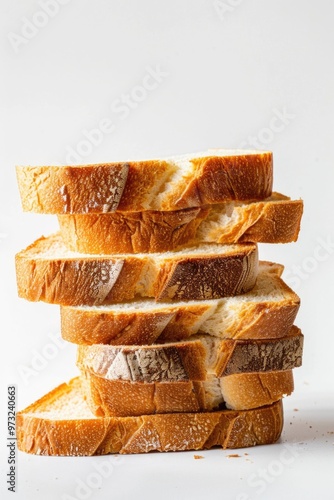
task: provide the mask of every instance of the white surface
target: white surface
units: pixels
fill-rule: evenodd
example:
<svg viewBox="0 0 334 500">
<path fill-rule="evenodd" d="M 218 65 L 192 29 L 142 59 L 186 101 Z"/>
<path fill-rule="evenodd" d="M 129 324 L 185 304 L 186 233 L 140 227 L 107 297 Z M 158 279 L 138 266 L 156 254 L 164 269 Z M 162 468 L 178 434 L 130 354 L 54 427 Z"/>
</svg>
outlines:
<svg viewBox="0 0 334 500">
<path fill-rule="evenodd" d="M 333 443 L 334 420 L 333 359 L 334 346 L 333 319 L 334 226 L 333 217 L 334 151 L 332 147 L 334 126 L 333 5 L 331 1 L 282 0 L 278 2 L 230 0 L 221 0 L 220 16 L 213 1 L 154 1 L 72 0 L 64 3 L 53 17 L 38 17 L 41 8 L 38 2 L 1 0 L 1 115 L 0 280 L 2 308 L 1 391 L 1 436 L 6 430 L 6 386 L 12 382 L 18 385 L 18 405 L 21 409 L 61 382 L 76 374 L 74 346 L 59 341 L 59 314 L 57 306 L 30 303 L 17 299 L 13 255 L 42 234 L 50 233 L 57 228 L 55 217 L 22 213 L 14 173 L 14 164 L 66 163 L 70 150 L 79 148 L 87 133 L 98 126 L 106 130 L 88 155 L 83 150 L 82 161 L 86 162 L 180 154 L 215 147 L 252 147 L 252 142 L 275 153 L 275 189 L 296 198 L 305 199 L 305 211 L 299 243 L 283 246 L 261 245 L 260 256 L 286 264 L 286 278 L 303 299 L 297 323 L 305 334 L 304 365 L 295 372 L 295 392 L 286 402 L 287 412 L 283 443 L 240 452 L 242 458 L 226 458 L 231 453 L 218 450 L 201 453 L 205 460 L 194 460 L 192 452 L 186 453 L 125 457 L 115 463 L 113 473 L 102 481 L 101 489 L 86 492 L 86 498 L 98 499 L 161 498 L 277 498 L 334 499 L 334 450 Z M 76 478 L 86 479 L 103 459 L 50 459 L 19 454 L 17 500 L 75 497 Z M 16 54 L 8 38 L 9 33 L 20 34 L 26 22 L 23 18 L 47 23 L 18 46 Z M 288 464 L 271 465 L 280 458 L 285 443 L 299 443 L 300 454 Z M 280 472 L 264 489 L 250 484 L 262 468 Z M 5 489 L 6 449 L 2 438 L 0 482 L 1 498 L 13 498 Z M 158 66 L 160 73 L 153 81 L 147 76 Z M 129 104 L 120 103 L 129 94 L 134 96 Z M 149 83 L 151 90 L 143 90 L 143 82 Z"/>
<path fill-rule="evenodd" d="M 279 443 L 274 445 L 235 450 L 223 450 L 219 449 L 195 452 L 171 453 L 153 453 L 145 455 L 92 457 L 88 458 L 51 458 L 23 455 L 19 456 L 19 484 L 18 499 L 42 498 L 68 500 L 75 498 L 110 499 L 158 498 L 162 500 L 175 499 L 179 500 L 190 499 L 222 498 L 240 500 L 284 499 L 291 500 L 298 498 L 333 500 L 334 484 L 333 473 L 334 431 L 333 418 L 334 404 L 322 395 L 313 395 L 302 398 L 297 395 L 286 402 L 285 430 Z M 195 455 L 203 457 L 195 460 Z"/>
</svg>

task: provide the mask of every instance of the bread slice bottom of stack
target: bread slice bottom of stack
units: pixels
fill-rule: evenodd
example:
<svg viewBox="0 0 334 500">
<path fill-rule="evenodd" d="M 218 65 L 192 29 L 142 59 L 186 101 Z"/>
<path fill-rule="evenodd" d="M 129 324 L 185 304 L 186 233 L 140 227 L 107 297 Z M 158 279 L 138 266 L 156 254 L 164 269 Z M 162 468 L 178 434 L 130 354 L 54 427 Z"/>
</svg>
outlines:
<svg viewBox="0 0 334 500">
<path fill-rule="evenodd" d="M 16 256 L 18 293 L 21 298 L 61 305 L 61 333 L 65 340 L 77 344 L 78 376 L 50 392 L 17 415 L 17 442 L 20 450 L 41 455 L 76 456 L 157 451 L 201 450 L 214 447 L 239 448 L 277 442 L 283 429 L 283 398 L 294 391 L 292 370 L 302 364 L 303 334 L 294 324 L 299 307 L 300 299 L 282 280 L 283 265 L 258 260 L 257 243 L 286 243 L 297 240 L 303 207 L 302 202 L 272 192 L 272 154 L 267 152 L 219 151 L 204 155 L 192 155 L 165 161 L 105 164 L 76 167 L 18 167 L 18 180 L 24 210 L 58 214 L 60 233 L 38 240 Z"/>
</svg>

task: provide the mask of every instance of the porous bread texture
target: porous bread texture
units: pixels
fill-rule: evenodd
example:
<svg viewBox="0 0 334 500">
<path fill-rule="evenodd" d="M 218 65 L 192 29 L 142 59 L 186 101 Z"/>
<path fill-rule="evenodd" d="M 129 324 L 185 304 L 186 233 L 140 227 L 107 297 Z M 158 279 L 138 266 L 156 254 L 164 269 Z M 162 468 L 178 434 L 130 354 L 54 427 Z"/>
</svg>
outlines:
<svg viewBox="0 0 334 500">
<path fill-rule="evenodd" d="M 258 259 L 257 246 L 253 244 L 231 245 L 227 246 L 210 244 L 184 249 L 179 251 L 154 254 L 130 254 L 95 256 L 70 252 L 65 248 L 59 233 L 46 238 L 42 237 L 27 248 L 16 255 L 16 269 L 18 292 L 20 297 L 33 301 L 41 301 L 64 305 L 94 305 L 118 303 L 140 297 L 154 297 L 157 301 L 201 300 L 241 294 L 250 290 L 255 285 L 258 268 Z"/>
<path fill-rule="evenodd" d="M 61 306 L 61 331 L 64 339 L 77 344 L 145 345 L 162 342 L 171 342 L 186 339 L 195 334 L 203 333 L 222 338 L 243 339 L 281 338 L 288 334 L 295 320 L 301 300 L 284 282 L 280 276 L 283 270 L 283 265 L 260 261 L 256 284 L 251 291 L 239 296 L 198 302 L 194 301 L 159 304 L 152 300 L 127 302 L 110 306 L 81 307 Z"/>
<path fill-rule="evenodd" d="M 239 150 L 215 150 L 159 160 L 117 162 L 94 165 L 62 166 L 18 166 L 16 169 L 23 210 L 41 213 L 104 213 L 117 210 L 128 211 L 159 210 L 171 210 L 217 203 L 232 199 L 241 200 L 264 199 L 272 194 L 273 171 L 272 152 Z"/>
<path fill-rule="evenodd" d="M 143 382 L 202 381 L 212 374 L 216 377 L 221 377 L 239 373 L 286 370 L 301 366 L 303 346 L 303 336 L 297 327 L 293 327 L 288 336 L 281 339 L 243 340 L 218 339 L 207 335 L 195 336 L 190 341 L 144 346 L 116 346 L 104 345 L 78 346 L 77 357 L 77 365 L 81 370 L 89 372 L 109 380 L 127 380 L 133 382 Z"/>
<path fill-rule="evenodd" d="M 94 254 L 117 253 L 164 252 L 190 245 L 199 245 L 205 243 L 216 243 L 229 244 L 242 242 L 284 243 L 295 241 L 298 237 L 303 209 L 303 201 L 294 200 L 275 192 L 271 197 L 263 201 L 245 203 L 233 201 L 222 204 L 171 211 L 118 212 L 103 214 L 82 214 L 58 215 L 61 234 L 65 244 L 70 250 Z"/>
<path fill-rule="evenodd" d="M 69 383 L 61 385 L 25 409 L 17 413 L 17 447 L 22 451 L 39 455 L 68 456 L 88 456 L 115 453 L 127 454 L 134 453 L 146 453 L 152 451 L 173 451 L 209 449 L 215 446 L 232 449 L 274 443 L 279 439 L 283 426 L 283 410 L 281 401 L 254 410 L 240 411 L 227 410 L 212 412 L 190 413 L 175 413 L 159 415 L 145 415 L 137 417 L 94 417 L 83 398 L 79 378 L 74 378 Z"/>
<path fill-rule="evenodd" d="M 89 407 L 96 416 L 136 416 L 153 414 L 208 411 L 217 410 L 226 402 L 231 409 L 238 409 L 245 410 L 271 404 L 292 393 L 294 388 L 292 370 L 273 372 L 237 374 L 219 378 L 212 375 L 208 376 L 206 381 L 195 381 L 133 382 L 121 380 L 111 380 L 98 376 L 87 370 L 81 370 L 83 391 Z M 229 384 L 224 382 L 225 378 L 229 379 Z"/>
</svg>

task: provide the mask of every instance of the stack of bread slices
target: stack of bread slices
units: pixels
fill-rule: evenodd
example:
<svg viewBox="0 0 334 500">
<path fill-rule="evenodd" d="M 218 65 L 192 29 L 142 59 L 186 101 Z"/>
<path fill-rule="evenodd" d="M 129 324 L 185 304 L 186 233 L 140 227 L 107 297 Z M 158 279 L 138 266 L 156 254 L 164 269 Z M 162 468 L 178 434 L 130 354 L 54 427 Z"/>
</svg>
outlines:
<svg viewBox="0 0 334 500">
<path fill-rule="evenodd" d="M 287 243 L 297 240 L 304 203 L 272 192 L 273 172 L 272 152 L 213 150 L 203 153 L 152 161 L 125 162 L 80 166 L 17 167 L 18 182 L 24 211 L 58 214 L 60 232 L 40 239 L 16 255 L 18 295 L 31 301 L 43 301 L 61 306 L 61 330 L 63 338 L 78 345 L 77 364 L 81 375 L 56 388 L 17 415 L 17 439 L 20 450 L 43 455 L 82 455 L 204 449 L 213 447 L 234 448 L 273 443 L 280 437 L 283 424 L 282 398 L 293 391 L 292 369 L 302 364 L 303 335 L 294 323 L 300 299 L 281 279 L 283 265 L 258 260 L 257 243 Z"/>
</svg>

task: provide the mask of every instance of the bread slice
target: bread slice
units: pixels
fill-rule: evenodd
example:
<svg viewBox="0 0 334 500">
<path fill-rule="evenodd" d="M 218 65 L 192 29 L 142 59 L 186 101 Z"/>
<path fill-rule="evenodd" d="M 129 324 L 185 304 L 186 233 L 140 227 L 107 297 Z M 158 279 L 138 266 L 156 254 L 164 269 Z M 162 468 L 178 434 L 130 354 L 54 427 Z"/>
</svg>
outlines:
<svg viewBox="0 0 334 500">
<path fill-rule="evenodd" d="M 110 380 L 99 376 L 87 370 L 81 370 L 84 393 L 88 404 L 92 412 L 97 416 L 135 416 L 161 413 L 210 411 L 220 409 L 225 402 L 230 406 L 228 408 L 245 410 L 271 404 L 292 393 L 294 388 L 292 370 L 275 372 L 236 374 L 221 378 L 209 375 L 205 381 L 197 381 L 133 382 L 121 380 Z M 231 379 L 228 384 L 224 383 L 225 378 Z"/>
<path fill-rule="evenodd" d="M 67 456 L 81 456 L 104 455 L 112 453 L 128 454 L 135 453 L 146 453 L 152 451 L 177 451 L 209 449 L 215 446 L 234 449 L 274 443 L 279 439 L 283 426 L 283 409 L 281 400 L 271 405 L 246 411 L 223 410 L 214 412 L 157 414 L 134 417 L 93 417 L 82 395 L 79 378 L 74 378 L 69 383 L 61 385 L 25 409 L 17 413 L 17 444 L 20 451 L 40 455 Z"/>
<path fill-rule="evenodd" d="M 183 208 L 223 202 L 227 200 L 241 200 L 264 199 L 272 194 L 273 169 L 272 152 L 240 150 L 223 150 L 219 149 L 158 160 L 118 162 L 95 165 L 73 166 L 20 166 L 16 168 L 23 210 L 42 213 L 102 213 L 115 211 L 172 210 Z"/>
<path fill-rule="evenodd" d="M 16 255 L 16 271 L 19 296 L 32 301 L 42 301 L 64 305 L 96 305 L 109 304 L 131 300 L 137 297 L 154 297 L 157 301 L 186 300 L 202 300 L 237 295 L 247 292 L 255 285 L 258 268 L 257 245 L 247 244 L 226 246 L 210 244 L 189 248 L 176 252 L 149 254 L 90 255 L 74 253 L 67 250 L 59 234 L 46 238 L 42 237 L 26 249 Z"/>
<path fill-rule="evenodd" d="M 100 344 L 88 346 L 78 346 L 77 357 L 77 365 L 81 370 L 89 372 L 109 380 L 127 380 L 133 382 L 145 382 L 202 381 L 210 374 L 221 377 L 239 373 L 286 370 L 301 366 L 303 346 L 303 336 L 298 328 L 294 326 L 288 336 L 281 339 L 243 340 L 219 339 L 206 335 L 194 336 L 192 340 L 180 342 L 147 346 L 113 346 Z"/>
<path fill-rule="evenodd" d="M 303 208 L 303 200 L 294 200 L 275 192 L 271 197 L 263 201 L 245 203 L 239 202 L 228 202 L 224 204 L 192 208 L 174 211 L 117 212 L 104 214 L 80 214 L 58 215 L 61 233 L 65 244 L 70 250 L 94 254 L 117 253 L 162 252 L 173 250 L 190 244 L 195 245 L 212 242 L 226 244 L 242 242 L 285 243 L 297 240 Z"/>
<path fill-rule="evenodd" d="M 171 303 L 157 303 L 151 299 L 107 306 L 79 307 L 61 306 L 61 330 L 63 339 L 77 344 L 146 345 L 159 342 L 169 342 L 184 340 L 197 333 L 203 333 L 222 338 L 243 339 L 281 338 L 288 334 L 295 320 L 299 307 L 300 299 L 284 282 L 280 277 L 283 270 L 282 265 L 261 261 L 259 265 L 259 271 L 256 283 L 252 290 L 240 296 L 212 300 Z"/>
</svg>

